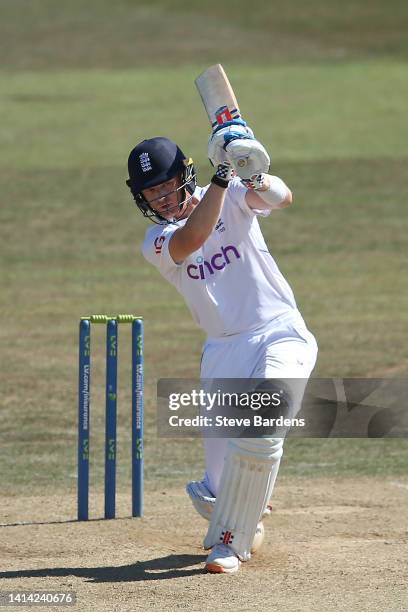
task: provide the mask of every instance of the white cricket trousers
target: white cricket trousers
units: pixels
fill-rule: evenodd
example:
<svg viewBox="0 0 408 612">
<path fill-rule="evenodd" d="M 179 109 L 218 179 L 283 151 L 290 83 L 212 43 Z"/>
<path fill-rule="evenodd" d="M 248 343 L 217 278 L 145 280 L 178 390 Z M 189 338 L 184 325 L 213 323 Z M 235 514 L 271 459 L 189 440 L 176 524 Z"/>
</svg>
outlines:
<svg viewBox="0 0 408 612">
<path fill-rule="evenodd" d="M 296 401 L 300 404 L 309 377 L 315 365 L 318 351 L 315 338 L 307 328 L 299 312 L 295 311 L 277 318 L 260 330 L 238 334 L 233 336 L 217 338 L 208 338 L 204 346 L 201 364 L 201 378 L 295 378 L 304 380 L 304 385 L 300 384 L 300 391 Z M 204 438 L 206 465 L 205 484 L 213 494 L 217 495 L 228 439 L 222 438 Z"/>
</svg>

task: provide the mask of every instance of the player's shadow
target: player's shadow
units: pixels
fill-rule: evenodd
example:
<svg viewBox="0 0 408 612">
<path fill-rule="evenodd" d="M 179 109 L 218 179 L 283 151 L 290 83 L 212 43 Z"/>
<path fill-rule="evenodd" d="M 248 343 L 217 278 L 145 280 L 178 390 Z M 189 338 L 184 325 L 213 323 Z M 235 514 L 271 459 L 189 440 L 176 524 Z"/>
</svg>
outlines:
<svg viewBox="0 0 408 612">
<path fill-rule="evenodd" d="M 191 566 L 205 563 L 206 555 L 169 555 L 164 557 L 122 566 L 96 567 L 81 567 L 45 568 L 38 569 L 18 570 L 0 572 L 0 579 L 42 578 L 43 577 L 64 578 L 75 576 L 90 582 L 101 583 L 131 582 L 170 579 L 195 575 L 203 573 L 203 567 L 197 568 L 191 568 Z"/>
</svg>

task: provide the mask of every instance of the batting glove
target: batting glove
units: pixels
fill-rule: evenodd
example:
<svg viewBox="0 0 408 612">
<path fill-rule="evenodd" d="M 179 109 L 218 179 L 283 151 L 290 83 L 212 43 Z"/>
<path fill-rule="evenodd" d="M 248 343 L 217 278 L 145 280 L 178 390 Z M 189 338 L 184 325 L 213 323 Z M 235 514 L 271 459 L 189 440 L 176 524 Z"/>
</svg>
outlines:
<svg viewBox="0 0 408 612">
<path fill-rule="evenodd" d="M 263 145 L 254 139 L 237 139 L 230 142 L 226 147 L 227 158 L 230 162 L 237 175 L 241 178 L 242 182 L 249 188 L 255 189 L 261 187 L 263 182 L 263 174 L 268 173 L 270 165 L 270 158 L 266 150 Z"/>
<path fill-rule="evenodd" d="M 258 190 L 265 186 L 266 174 L 257 174 L 259 175 L 254 175 L 253 177 L 246 179 L 241 179 L 241 181 L 247 189 L 254 190 Z"/>
<path fill-rule="evenodd" d="M 214 131 L 209 140 L 208 147 L 208 156 L 212 164 L 216 167 L 220 164 L 225 163 L 225 161 L 229 161 L 226 151 L 227 146 L 231 144 L 234 141 L 239 141 L 245 139 L 254 139 L 254 135 L 251 129 L 240 123 L 236 124 L 232 124 L 226 127 L 218 128 Z"/>
<path fill-rule="evenodd" d="M 222 163 L 218 165 L 215 173 L 211 180 L 211 182 L 223 188 L 227 188 L 230 180 L 234 177 L 235 173 L 230 163 L 226 161 L 226 162 Z"/>
</svg>

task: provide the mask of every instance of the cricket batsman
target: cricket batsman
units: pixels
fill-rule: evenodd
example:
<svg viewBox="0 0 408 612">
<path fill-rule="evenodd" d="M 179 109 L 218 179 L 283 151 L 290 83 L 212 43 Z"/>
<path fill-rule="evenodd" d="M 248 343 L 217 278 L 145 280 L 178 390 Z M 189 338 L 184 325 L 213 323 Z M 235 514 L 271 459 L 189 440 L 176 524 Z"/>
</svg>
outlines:
<svg viewBox="0 0 408 612">
<path fill-rule="evenodd" d="M 215 131 L 209 139 L 208 156 L 214 168 L 214 174 L 209 185 L 198 187 L 193 163 L 174 142 L 163 137 L 151 138 L 137 144 L 128 157 L 128 184 L 138 209 L 155 224 L 147 229 L 142 248 L 143 255 L 183 296 L 195 321 L 207 334 L 201 360 L 201 378 L 303 379 L 305 385 L 316 363 L 317 345 L 297 307 L 292 290 L 278 268 L 264 240 L 258 221 L 258 216 L 273 218 L 277 211 L 292 204 L 292 192 L 281 179 L 269 174 L 270 160 L 267 152 L 241 120 Z M 259 548 L 263 538 L 262 516 L 266 513 L 276 479 L 283 450 L 283 438 L 261 437 L 257 438 L 204 438 L 206 465 L 204 479 L 187 484 L 187 492 L 196 510 L 210 522 L 203 546 L 209 553 L 206 563 L 206 570 L 213 573 L 234 573 L 251 558 L 251 552 Z"/>
</svg>

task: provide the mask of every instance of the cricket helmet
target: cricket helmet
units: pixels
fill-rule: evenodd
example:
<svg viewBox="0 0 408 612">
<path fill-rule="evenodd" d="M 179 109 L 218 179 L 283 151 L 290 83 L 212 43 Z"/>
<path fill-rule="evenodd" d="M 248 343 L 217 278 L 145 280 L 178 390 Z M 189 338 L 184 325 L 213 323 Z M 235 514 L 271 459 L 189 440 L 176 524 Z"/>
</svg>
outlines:
<svg viewBox="0 0 408 612">
<path fill-rule="evenodd" d="M 192 158 L 188 159 L 177 145 L 172 141 L 163 137 L 147 139 L 138 144 L 131 152 L 128 159 L 128 166 L 129 178 L 126 182 L 135 200 L 136 204 L 144 216 L 161 225 L 173 222 L 166 219 L 153 209 L 143 195 L 142 191 L 168 181 L 177 176 L 181 178 L 180 190 L 185 193 L 179 204 L 179 211 L 190 200 L 196 187 L 196 175 Z"/>
</svg>

